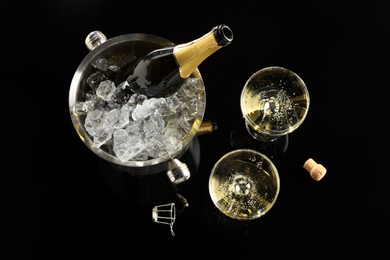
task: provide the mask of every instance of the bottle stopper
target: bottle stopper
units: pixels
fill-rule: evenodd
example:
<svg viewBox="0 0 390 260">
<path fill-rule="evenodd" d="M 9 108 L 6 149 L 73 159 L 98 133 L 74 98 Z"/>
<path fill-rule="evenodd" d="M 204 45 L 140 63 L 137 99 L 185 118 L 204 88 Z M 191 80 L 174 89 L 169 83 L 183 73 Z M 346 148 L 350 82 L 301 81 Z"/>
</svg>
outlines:
<svg viewBox="0 0 390 260">
<path fill-rule="evenodd" d="M 303 168 L 306 170 L 310 173 L 310 175 L 314 180 L 319 181 L 323 178 L 327 171 L 327 170 L 323 165 L 319 164 L 316 162 L 311 158 L 310 158 L 304 163 Z"/>
</svg>

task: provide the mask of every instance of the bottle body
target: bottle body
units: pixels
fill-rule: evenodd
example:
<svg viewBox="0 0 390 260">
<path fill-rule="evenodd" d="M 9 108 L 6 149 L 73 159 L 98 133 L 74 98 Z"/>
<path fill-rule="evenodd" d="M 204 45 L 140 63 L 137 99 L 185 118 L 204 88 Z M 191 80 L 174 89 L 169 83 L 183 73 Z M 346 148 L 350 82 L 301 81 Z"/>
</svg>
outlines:
<svg viewBox="0 0 390 260">
<path fill-rule="evenodd" d="M 164 97 L 169 96 L 176 92 L 186 77 L 187 79 L 195 69 L 207 58 L 221 48 L 229 44 L 232 40 L 232 33 L 229 27 L 225 25 L 220 25 L 215 27 L 208 33 L 199 38 L 188 43 L 163 48 L 155 50 L 146 55 L 136 66 L 132 74 L 128 77 L 127 82 L 131 90 L 136 93 L 145 95 L 149 97 Z"/>
<path fill-rule="evenodd" d="M 209 120 L 207 121 L 203 121 L 198 130 L 196 134 L 196 136 L 204 135 L 206 134 L 210 134 L 217 130 L 218 128 L 218 127 L 217 123 Z"/>
<path fill-rule="evenodd" d="M 136 93 L 145 95 L 149 97 L 163 97 L 168 96 L 176 92 L 183 80 L 180 76 L 178 66 L 173 55 L 173 47 L 168 47 L 159 49 L 148 54 L 146 58 L 142 59 L 136 66 L 132 75 L 127 80 L 131 90 Z"/>
</svg>

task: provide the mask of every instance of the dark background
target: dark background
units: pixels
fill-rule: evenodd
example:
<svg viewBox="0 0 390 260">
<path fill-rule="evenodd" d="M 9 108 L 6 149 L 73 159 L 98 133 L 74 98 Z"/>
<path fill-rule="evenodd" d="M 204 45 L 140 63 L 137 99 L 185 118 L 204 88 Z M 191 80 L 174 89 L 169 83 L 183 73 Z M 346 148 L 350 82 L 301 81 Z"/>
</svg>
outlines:
<svg viewBox="0 0 390 260">
<path fill-rule="evenodd" d="M 131 259 L 139 257 L 267 259 L 284 256 L 288 259 L 316 258 L 335 259 L 358 256 L 373 259 L 388 255 L 390 238 L 388 176 L 388 97 L 389 4 L 385 1 L 237 1 L 232 3 L 220 1 L 174 3 L 169 1 L 78 1 L 74 0 L 48 1 L 7 0 L 0 3 L 1 57 L 1 135 L 2 139 L 0 185 L 0 259 Z M 100 30 L 109 38 L 130 33 L 148 33 L 157 35 L 178 43 L 185 43 L 199 37 L 221 22 L 233 29 L 234 37 L 232 44 L 214 54 L 198 67 L 206 84 L 207 105 L 204 120 L 217 121 L 218 131 L 196 138 L 200 145 L 200 162 L 189 180 L 175 188 L 188 200 L 189 207 L 178 213 L 173 228 L 176 236 L 171 236 L 168 226 L 152 222 L 151 209 L 156 202 L 164 201 L 165 181 L 161 174 L 141 178 L 110 172 L 104 163 L 81 142 L 72 125 L 68 108 L 69 87 L 76 69 L 88 52 L 83 40 L 91 31 Z M 308 115 L 303 125 L 290 135 L 287 151 L 279 157 L 273 158 L 280 174 L 281 188 L 278 199 L 272 210 L 260 219 L 246 223 L 235 222 L 220 215 L 213 205 L 208 193 L 208 179 L 212 166 L 222 155 L 231 150 L 230 133 L 241 116 L 239 98 L 244 82 L 257 70 L 272 65 L 283 66 L 297 73 L 305 82 L 310 92 L 311 102 Z M 315 182 L 301 166 L 310 156 L 329 170 L 321 181 Z"/>
</svg>

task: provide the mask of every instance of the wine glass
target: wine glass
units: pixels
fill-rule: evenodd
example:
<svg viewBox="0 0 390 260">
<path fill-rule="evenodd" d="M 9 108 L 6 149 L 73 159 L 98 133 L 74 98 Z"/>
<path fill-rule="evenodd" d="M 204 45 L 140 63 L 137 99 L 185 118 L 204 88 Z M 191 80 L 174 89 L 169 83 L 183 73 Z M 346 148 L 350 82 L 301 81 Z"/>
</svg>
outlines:
<svg viewBox="0 0 390 260">
<path fill-rule="evenodd" d="M 212 169 L 209 179 L 209 193 L 214 204 L 222 213 L 234 220 L 251 220 L 256 219 L 265 214 L 272 208 L 275 203 L 279 193 L 280 187 L 280 181 L 278 171 L 272 161 L 265 155 L 257 151 L 250 149 L 236 149 L 224 155 L 217 161 Z"/>
<path fill-rule="evenodd" d="M 304 121 L 308 112 L 310 101 L 309 93 L 305 83 L 297 74 L 290 70 L 279 66 L 272 66 L 263 68 L 251 75 L 245 84 L 241 93 L 240 104 L 246 130 L 235 128 L 231 133 L 231 143 L 233 147 L 240 148 L 251 143 L 253 147 L 253 138 L 259 141 L 256 145 L 260 145 L 262 150 L 273 146 L 273 150 L 276 147 L 283 152 L 287 149 L 288 141 L 288 135 L 298 128 Z M 244 136 L 249 133 L 250 136 Z"/>
</svg>

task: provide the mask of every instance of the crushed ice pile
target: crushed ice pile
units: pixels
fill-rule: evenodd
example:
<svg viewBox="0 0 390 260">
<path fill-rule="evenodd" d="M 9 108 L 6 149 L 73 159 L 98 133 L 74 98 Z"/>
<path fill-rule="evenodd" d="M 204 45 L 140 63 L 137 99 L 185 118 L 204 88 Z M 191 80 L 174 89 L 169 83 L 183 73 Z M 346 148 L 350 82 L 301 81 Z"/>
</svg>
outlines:
<svg viewBox="0 0 390 260">
<path fill-rule="evenodd" d="M 183 149 L 183 139 L 190 131 L 195 119 L 203 108 L 204 104 L 198 100 L 198 93 L 203 90 L 203 84 L 198 78 L 187 78 L 178 92 L 171 96 L 164 98 L 148 98 L 143 95 L 135 94 L 129 90 L 126 80 L 120 82 L 118 75 L 133 58 L 125 56 L 115 60 L 103 58 L 98 59 L 93 65 L 95 69 L 86 79 L 88 87 L 85 93 L 85 100 L 76 102 L 74 112 L 85 117 L 84 126 L 95 146 L 102 149 L 123 161 L 147 160 L 173 154 Z"/>
</svg>

